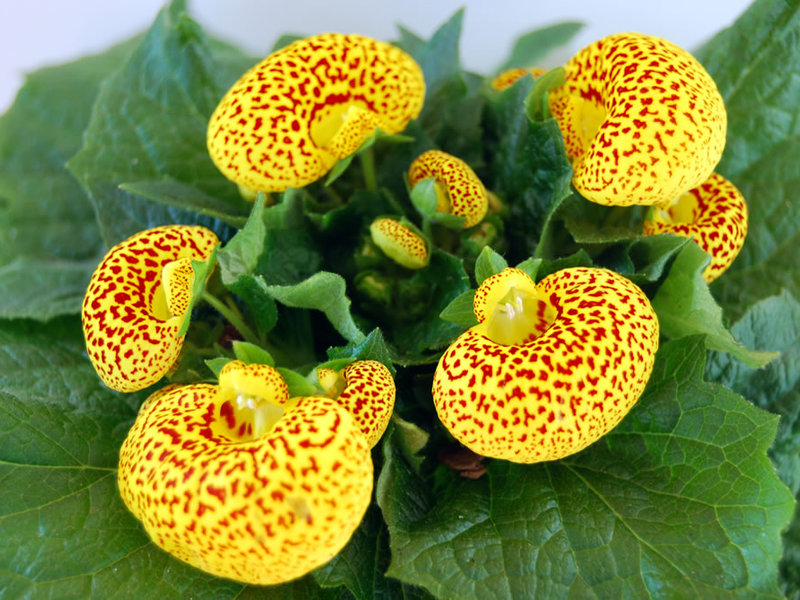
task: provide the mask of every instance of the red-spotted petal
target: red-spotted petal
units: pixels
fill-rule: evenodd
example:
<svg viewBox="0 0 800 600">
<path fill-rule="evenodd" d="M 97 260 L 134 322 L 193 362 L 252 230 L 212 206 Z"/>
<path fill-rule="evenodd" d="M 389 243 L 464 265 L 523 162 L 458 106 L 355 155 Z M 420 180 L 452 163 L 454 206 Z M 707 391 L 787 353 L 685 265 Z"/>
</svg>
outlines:
<svg viewBox="0 0 800 600">
<path fill-rule="evenodd" d="M 693 238 L 701 248 L 711 256 L 711 261 L 702 274 L 709 283 L 726 271 L 738 254 L 744 244 L 748 227 L 748 212 L 746 202 L 740 191 L 729 181 L 720 175 L 713 174 L 706 182 L 684 194 L 674 203 L 665 209 L 654 209 L 650 219 L 646 220 L 644 226 L 644 234 L 649 235 L 666 233 Z"/>
<path fill-rule="evenodd" d="M 117 482 L 124 502 L 143 525 L 155 544 L 174 556 L 210 574 L 256 585 L 279 584 L 299 577 L 330 560 L 345 545 L 360 522 L 370 502 L 373 478 L 370 450 L 353 417 L 334 400 L 324 397 L 299 397 L 284 405 L 286 411 L 260 436 L 238 435 L 253 424 L 246 413 L 232 411 L 231 400 L 219 387 L 206 384 L 173 387 L 152 397 L 141 411 L 121 448 Z M 243 380 L 251 387 L 260 374 L 267 374 L 262 390 L 274 390 L 268 367 L 249 365 Z"/>
<path fill-rule="evenodd" d="M 145 388 L 161 379 L 172 367 L 182 348 L 183 338 L 177 335 L 189 304 L 194 277 L 190 260 L 206 260 L 219 241 L 214 233 L 204 227 L 175 225 L 154 228 L 135 235 L 111 249 L 92 275 L 82 306 L 82 322 L 88 355 L 99 376 L 106 385 L 119 391 L 130 392 Z"/>
<path fill-rule="evenodd" d="M 699 62 L 684 50 L 660 38 L 633 33 L 611 35 L 585 48 L 566 64 L 566 82 L 548 95 L 550 108 L 562 132 L 567 153 L 573 161 L 573 184 L 580 194 L 594 202 L 607 205 L 641 205 L 668 204 L 683 193 L 699 185 L 707 179 L 720 159 L 725 143 L 727 119 L 722 98 L 714 82 Z"/>
<path fill-rule="evenodd" d="M 299 40 L 267 57 L 239 79 L 223 98 L 210 119 L 207 136 L 207 144 L 212 160 L 227 178 L 248 189 L 269 192 L 304 186 L 324 176 L 336 161 L 352 153 L 378 127 L 388 133 L 399 133 L 421 111 L 425 90 L 422 70 L 410 56 L 397 47 L 362 36 L 330 33 Z"/>
<path fill-rule="evenodd" d="M 639 398 L 651 373 L 659 338 L 658 319 L 645 294 L 627 279 L 610 271 L 592 268 L 574 268 L 559 271 L 547 277 L 536 286 L 536 294 L 554 309 L 554 319 L 542 334 L 520 343 L 500 343 L 490 336 L 490 318 L 461 335 L 441 357 L 434 376 L 433 398 L 440 420 L 460 442 L 478 454 L 523 463 L 531 463 L 559 459 L 579 451 L 600 438 L 617 425 Z"/>
</svg>

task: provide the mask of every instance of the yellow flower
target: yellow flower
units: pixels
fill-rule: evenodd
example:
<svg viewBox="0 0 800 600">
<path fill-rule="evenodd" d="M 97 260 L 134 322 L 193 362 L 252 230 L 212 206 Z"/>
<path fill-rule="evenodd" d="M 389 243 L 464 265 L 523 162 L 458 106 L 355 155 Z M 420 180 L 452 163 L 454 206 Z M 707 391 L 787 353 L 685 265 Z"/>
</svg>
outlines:
<svg viewBox="0 0 800 600">
<path fill-rule="evenodd" d="M 714 82 L 697 60 L 680 48 L 662 39 L 635 33 L 610 35 L 580 51 L 566 66 L 566 82 L 548 95 L 550 108 L 562 132 L 567 153 L 573 162 L 573 183 L 578 192 L 588 200 L 605 205 L 664 205 L 707 180 L 721 156 L 725 143 L 727 117 L 722 98 Z"/>
<path fill-rule="evenodd" d="M 371 360 L 355 361 L 340 371 L 329 368 L 317 369 L 318 380 L 329 397 L 334 399 L 354 417 L 370 448 L 375 446 L 383 434 L 391 418 L 395 400 L 395 384 L 390 372 L 381 362 Z"/>
<path fill-rule="evenodd" d="M 422 71 L 412 58 L 397 47 L 362 36 L 329 33 L 300 40 L 272 54 L 243 75 L 226 94 L 212 115 L 208 126 L 207 143 L 212 160 L 226 177 L 242 187 L 265 192 L 282 191 L 290 187 L 302 187 L 324 176 L 337 161 L 353 153 L 378 127 L 389 134 L 399 133 L 422 109 L 425 89 Z"/>
<path fill-rule="evenodd" d="M 711 256 L 711 261 L 703 273 L 704 279 L 709 283 L 726 271 L 738 254 L 744 244 L 748 227 L 748 212 L 746 202 L 740 191 L 729 181 L 720 175 L 714 173 L 706 182 L 684 194 L 674 203 L 665 209 L 654 209 L 648 220 L 644 224 L 644 234 L 649 235 L 666 233 L 693 238 L 702 249 Z"/>
<path fill-rule="evenodd" d="M 487 192 L 483 184 L 468 164 L 456 157 L 438 150 L 430 150 L 417 157 L 411 165 L 408 174 L 409 184 L 412 188 L 424 179 L 433 177 L 437 200 L 437 211 L 465 217 L 464 228 L 472 227 L 480 222 L 486 214 L 488 207 Z"/>
<path fill-rule="evenodd" d="M 429 259 L 429 254 L 426 241 L 410 228 L 393 218 L 383 217 L 375 220 L 370 226 L 370 234 L 373 241 L 390 259 L 409 269 L 419 269 L 427 266 Z"/>
<path fill-rule="evenodd" d="M 154 228 L 137 234 L 112 248 L 92 275 L 82 306 L 82 323 L 89 358 L 103 382 L 113 389 L 124 392 L 140 390 L 160 380 L 175 363 L 183 344 L 183 337 L 177 335 L 191 300 L 194 277 L 191 260 L 207 260 L 219 240 L 211 230 L 198 226 L 173 225 Z"/>
<path fill-rule="evenodd" d="M 536 284 L 520 269 L 506 269 L 484 281 L 475 294 L 474 311 L 479 323 L 460 336 L 441 357 L 434 376 L 433 397 L 439 418 L 456 439 L 478 454 L 525 464 L 559 459 L 584 449 L 615 427 L 640 397 L 652 370 L 659 334 L 658 320 L 646 296 L 635 284 L 611 271 L 593 268 L 576 268 L 560 270 Z"/>
<path fill-rule="evenodd" d="M 125 504 L 143 524 L 154 543 L 176 557 L 208 573 L 246 583 L 261 585 L 282 583 L 301 576 L 331 559 L 344 547 L 364 515 L 371 498 L 373 470 L 369 447 L 354 418 L 334 400 L 323 396 L 289 398 L 287 387 L 277 372 L 267 365 L 246 365 L 234 360 L 221 370 L 218 386 L 203 384 L 171 386 L 147 399 L 121 448 L 118 475 L 119 488 Z"/>
<path fill-rule="evenodd" d="M 536 67 L 522 68 L 521 66 L 504 71 L 491 80 L 491 87 L 497 91 L 502 91 L 510 87 L 520 79 L 526 75 L 530 75 L 534 78 L 539 77 L 548 71 L 547 69 Z"/>
</svg>

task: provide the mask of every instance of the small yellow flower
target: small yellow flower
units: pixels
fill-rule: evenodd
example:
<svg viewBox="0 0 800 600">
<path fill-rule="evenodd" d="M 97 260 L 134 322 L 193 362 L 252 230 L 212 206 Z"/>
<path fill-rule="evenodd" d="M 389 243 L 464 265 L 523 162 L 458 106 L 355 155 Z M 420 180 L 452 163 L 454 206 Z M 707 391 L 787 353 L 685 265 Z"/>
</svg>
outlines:
<svg viewBox="0 0 800 600">
<path fill-rule="evenodd" d="M 409 183 L 412 188 L 423 179 L 433 177 L 437 198 L 437 211 L 465 217 L 464 228 L 472 227 L 480 222 L 486 214 L 488 209 L 487 192 L 483 184 L 471 168 L 459 158 L 438 150 L 429 150 L 416 158 L 410 167 L 408 174 Z"/>
<path fill-rule="evenodd" d="M 549 106 L 561 129 L 567 153 L 573 162 L 573 183 L 578 192 L 588 200 L 605 205 L 666 205 L 685 192 L 702 184 L 710 175 L 721 157 L 725 142 L 727 118 L 722 98 L 714 82 L 699 62 L 684 50 L 662 39 L 635 33 L 624 33 L 606 37 L 582 50 L 566 64 L 566 82 L 549 94 Z"/>
<path fill-rule="evenodd" d="M 354 417 L 370 448 L 375 446 L 383 434 L 391 418 L 395 400 L 395 384 L 390 372 L 382 363 L 373 360 L 355 361 L 340 371 L 329 368 L 317 369 L 318 380 L 329 397 L 334 399 Z"/>
<path fill-rule="evenodd" d="M 615 272 L 593 268 L 575 268 L 558 271 L 536 284 L 520 269 L 506 269 L 484 281 L 475 294 L 474 311 L 479 323 L 460 336 L 441 357 L 434 376 L 432 395 L 439 418 L 456 439 L 477 454 L 526 464 L 559 459 L 580 451 L 613 429 L 635 404 L 649 379 L 658 345 L 659 328 L 656 315 L 643 291 Z"/>
<path fill-rule="evenodd" d="M 272 54 L 243 75 L 226 94 L 212 115 L 208 126 L 207 143 L 212 160 L 227 178 L 247 189 L 267 192 L 282 191 L 290 187 L 302 187 L 319 179 L 339 160 L 353 153 L 378 127 L 389 134 L 400 133 L 419 113 L 423 104 L 425 88 L 422 70 L 412 58 L 397 47 L 362 36 L 329 33 L 300 40 Z"/>
<path fill-rule="evenodd" d="M 289 398 L 287 387 L 277 372 L 267 365 L 246 365 L 234 360 L 222 369 L 218 386 L 203 384 L 167 387 L 146 400 L 121 449 L 118 476 L 119 489 L 126 505 L 142 523 L 155 544 L 176 557 L 208 573 L 249 584 L 266 585 L 282 583 L 299 577 L 330 560 L 344 547 L 361 520 L 371 500 L 373 469 L 369 447 L 354 418 L 334 400 L 323 396 Z"/>
<path fill-rule="evenodd" d="M 174 225 L 159 227 L 141 232 L 112 248 L 92 275 L 82 306 L 82 323 L 89 358 L 103 382 L 117 391 L 130 392 L 148 387 L 165 376 L 177 359 L 183 344 L 183 337 L 177 335 L 190 303 L 194 276 L 191 260 L 206 260 L 219 242 L 214 232 L 202 227 Z"/>
<path fill-rule="evenodd" d="M 703 273 L 704 279 L 710 283 L 726 271 L 738 254 L 744 244 L 748 227 L 748 212 L 746 202 L 740 191 L 729 181 L 720 175 L 714 173 L 706 182 L 679 197 L 677 201 L 665 209 L 654 208 L 650 217 L 644 224 L 644 234 L 649 235 L 666 233 L 693 238 L 700 247 L 711 256 L 711 261 Z"/>
<path fill-rule="evenodd" d="M 529 75 L 534 78 L 539 77 L 548 71 L 547 69 L 536 67 L 522 68 L 521 66 L 504 71 L 491 80 L 491 87 L 497 91 L 502 91 L 510 87 L 524 76 Z"/>
<path fill-rule="evenodd" d="M 375 220 L 370 226 L 370 234 L 373 241 L 390 259 L 409 269 L 419 269 L 427 266 L 429 259 L 429 254 L 426 241 L 410 228 L 393 218 L 384 217 Z"/>
</svg>

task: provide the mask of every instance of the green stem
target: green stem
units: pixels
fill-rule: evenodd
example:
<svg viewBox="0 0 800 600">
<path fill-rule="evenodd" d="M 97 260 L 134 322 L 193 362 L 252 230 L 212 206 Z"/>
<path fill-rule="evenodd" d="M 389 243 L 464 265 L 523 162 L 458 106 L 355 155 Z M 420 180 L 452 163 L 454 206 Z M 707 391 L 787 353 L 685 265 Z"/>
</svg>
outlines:
<svg viewBox="0 0 800 600">
<path fill-rule="evenodd" d="M 230 322 L 244 338 L 246 341 L 256 345 L 261 345 L 259 338 L 245 323 L 238 311 L 233 310 L 217 298 L 213 296 L 208 292 L 204 290 L 200 297 L 205 301 Z"/>
<path fill-rule="evenodd" d="M 359 154 L 362 165 L 362 170 L 366 188 L 372 191 L 377 191 L 378 189 L 377 178 L 375 168 L 375 163 L 373 151 L 370 146 Z"/>
</svg>

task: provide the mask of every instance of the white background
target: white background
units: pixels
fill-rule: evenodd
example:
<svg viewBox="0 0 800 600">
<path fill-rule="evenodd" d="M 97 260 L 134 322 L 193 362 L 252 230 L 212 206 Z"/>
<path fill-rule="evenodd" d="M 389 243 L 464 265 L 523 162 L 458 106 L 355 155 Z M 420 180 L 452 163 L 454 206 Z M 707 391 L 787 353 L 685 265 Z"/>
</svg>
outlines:
<svg viewBox="0 0 800 600">
<path fill-rule="evenodd" d="M 264 56 L 281 33 L 315 34 L 330 31 L 364 34 L 387 41 L 396 38 L 395 24 L 399 23 L 425 38 L 462 6 L 466 8 L 461 44 L 462 63 L 469 69 L 488 74 L 505 58 L 516 36 L 532 29 L 566 20 L 582 21 L 586 26 L 565 51 L 549 62 L 563 62 L 571 54 L 591 42 L 610 33 L 636 31 L 666 38 L 691 51 L 720 29 L 729 25 L 749 5 L 749 0 L 603 0 L 527 0 L 394 0 L 383 2 L 376 0 L 282 0 L 189 0 L 191 14 L 211 33 L 235 43 L 256 56 Z M 39 67 L 68 61 L 88 53 L 95 53 L 148 27 L 163 4 L 162 0 L 145 0 L 114 2 L 107 0 L 0 0 L 0 114 L 6 110 L 24 79 L 24 74 Z"/>
</svg>

